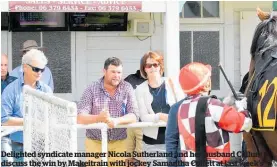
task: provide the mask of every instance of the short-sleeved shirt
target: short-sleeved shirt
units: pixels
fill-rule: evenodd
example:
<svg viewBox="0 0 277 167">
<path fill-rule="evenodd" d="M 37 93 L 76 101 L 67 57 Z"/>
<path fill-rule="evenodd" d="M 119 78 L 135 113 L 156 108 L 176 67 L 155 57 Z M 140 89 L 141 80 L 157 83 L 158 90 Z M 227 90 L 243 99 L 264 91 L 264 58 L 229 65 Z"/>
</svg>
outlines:
<svg viewBox="0 0 277 167">
<path fill-rule="evenodd" d="M 114 96 L 110 96 L 108 92 L 104 89 L 104 78 L 101 79 L 93 83 L 86 88 L 82 96 L 80 101 L 77 106 L 78 110 L 78 114 L 85 113 L 85 114 L 98 115 L 102 110 L 104 106 L 104 102 L 108 100 L 108 105 L 110 116 L 114 118 L 120 117 L 130 113 L 138 114 L 138 108 L 133 89 L 131 85 L 125 81 L 121 81 L 118 86 L 115 92 Z M 126 128 L 117 128 L 113 129 L 108 129 L 108 140 L 121 140 L 126 138 L 127 136 L 126 132 Z M 86 129 L 86 136 L 94 140 L 101 140 L 101 130 L 97 129 Z"/>
</svg>

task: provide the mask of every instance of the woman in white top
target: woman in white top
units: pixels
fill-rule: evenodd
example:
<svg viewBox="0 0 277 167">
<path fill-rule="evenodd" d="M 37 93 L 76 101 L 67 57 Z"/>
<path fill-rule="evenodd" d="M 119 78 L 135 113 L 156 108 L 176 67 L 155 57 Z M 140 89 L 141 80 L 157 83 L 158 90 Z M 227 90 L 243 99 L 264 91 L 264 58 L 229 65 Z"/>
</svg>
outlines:
<svg viewBox="0 0 277 167">
<path fill-rule="evenodd" d="M 164 67 L 163 56 L 159 52 L 149 51 L 143 57 L 140 65 L 140 69 L 142 74 L 147 80 L 138 86 L 136 90 L 136 96 L 139 108 L 139 112 L 140 118 L 142 122 L 157 122 L 162 121 L 167 122 L 168 114 L 170 107 L 178 101 L 183 99 L 185 96 L 178 82 L 177 83 L 174 79 L 163 77 L 162 76 L 164 72 Z M 152 152 L 157 152 L 161 153 L 165 152 L 165 133 L 166 127 L 148 128 L 143 129 L 143 151 Z M 147 157 L 146 161 L 152 161 L 154 160 L 159 161 L 166 162 L 166 157 L 154 157 L 150 159 Z M 158 166 L 157 164 L 154 165 Z"/>
</svg>

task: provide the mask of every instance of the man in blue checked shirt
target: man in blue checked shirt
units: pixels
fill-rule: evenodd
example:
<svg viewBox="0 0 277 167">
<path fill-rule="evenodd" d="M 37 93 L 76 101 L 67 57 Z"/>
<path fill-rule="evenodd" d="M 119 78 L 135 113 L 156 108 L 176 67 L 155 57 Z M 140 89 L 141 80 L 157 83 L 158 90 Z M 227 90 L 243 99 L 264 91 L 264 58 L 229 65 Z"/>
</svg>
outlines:
<svg viewBox="0 0 277 167">
<path fill-rule="evenodd" d="M 23 73 L 19 77 L 19 78 L 7 86 L 5 90 L 3 91 L 1 101 L 2 99 L 1 114 L 1 126 L 23 126 L 23 85 L 27 85 L 37 90 L 52 94 L 52 91 L 50 87 L 44 83 L 40 81 L 40 79 L 47 63 L 47 59 L 43 52 L 35 49 L 32 49 L 23 56 L 22 61 L 22 65 Z M 10 143 L 13 151 L 18 152 L 23 152 L 23 135 L 22 131 L 20 132 L 15 132 L 10 135 L 11 142 Z M 22 162 L 24 158 L 20 157 L 19 158 L 15 157 L 14 160 L 16 162 Z"/>
<path fill-rule="evenodd" d="M 52 74 L 49 68 L 46 66 L 42 76 L 40 79 L 40 81 L 42 81 L 50 87 L 51 87 L 52 91 L 54 91 L 54 86 Z M 40 49 L 40 48 L 35 40 L 28 40 L 24 42 L 21 50 L 22 52 L 22 56 L 27 53 L 30 49 Z M 21 76 L 23 72 L 22 64 L 14 69 L 13 70 L 10 74 L 12 76 L 19 78 L 20 74 Z"/>
</svg>

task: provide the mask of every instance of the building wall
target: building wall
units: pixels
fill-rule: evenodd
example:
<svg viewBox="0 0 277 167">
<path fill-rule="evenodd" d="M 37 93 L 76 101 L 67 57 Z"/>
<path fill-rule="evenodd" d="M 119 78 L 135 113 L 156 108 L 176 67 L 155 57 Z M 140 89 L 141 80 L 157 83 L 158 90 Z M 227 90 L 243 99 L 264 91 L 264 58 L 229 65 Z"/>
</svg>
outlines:
<svg viewBox="0 0 277 167">
<path fill-rule="evenodd" d="M 241 66 L 248 66 L 248 64 L 242 64 L 245 62 L 241 62 L 241 56 L 250 56 L 249 52 L 250 48 L 246 49 L 246 53 L 241 53 L 241 46 L 247 41 L 240 41 L 241 37 L 250 29 L 252 30 L 252 27 L 246 28 L 241 30 L 240 23 L 242 19 L 247 19 L 241 17 L 241 12 L 250 11 L 256 11 L 256 7 L 260 7 L 263 11 L 270 11 L 273 2 L 258 1 L 252 2 L 229 1 L 221 2 L 220 6 L 222 9 L 220 13 L 222 17 L 218 19 L 209 18 L 203 19 L 181 19 L 180 28 L 181 34 L 180 39 L 184 41 L 181 42 L 189 42 L 188 38 L 181 38 L 182 34 L 184 36 L 186 32 L 191 31 L 218 31 L 223 33 L 220 36 L 220 60 L 227 75 L 236 90 L 239 90 L 241 83 L 241 75 L 245 75 L 241 71 Z M 226 81 L 223 77 L 221 74 L 220 79 L 220 91 L 214 93 L 219 96 L 219 97 L 223 97 L 230 93 L 230 89 Z M 231 142 L 231 150 L 236 151 L 241 150 L 241 143 L 242 135 L 230 134 Z M 187 48 L 182 48 L 181 44 L 181 55 L 186 52 Z M 207 54 L 202 56 L 212 56 L 212 54 L 208 54 L 204 51 L 202 52 Z M 217 47 L 213 48 L 211 44 L 211 50 L 216 50 Z M 250 36 L 247 42 L 251 41 L 252 37 Z M 216 70 L 214 65 L 212 70 Z M 185 36 L 190 37 L 190 34 Z M 182 60 L 185 57 L 181 57 Z M 214 42 L 211 38 L 212 42 Z"/>
<path fill-rule="evenodd" d="M 157 13 L 150 15 L 150 13 L 130 13 L 128 17 L 130 21 L 132 18 L 143 19 L 154 19 L 155 23 L 155 28 L 154 35 L 151 37 L 142 41 L 131 35 L 130 32 L 71 32 L 71 46 L 77 46 L 75 47 L 70 47 L 72 60 L 75 62 L 74 69 L 72 73 L 75 82 L 72 88 L 73 93 L 75 93 L 71 100 L 78 101 L 80 98 L 83 91 L 88 84 L 98 79 L 102 76 L 102 71 L 104 60 L 109 57 L 116 56 L 123 60 L 124 68 L 124 77 L 136 71 L 139 67 L 139 60 L 147 50 L 163 50 L 163 18 L 161 14 Z M 258 6 L 264 10 L 271 10 L 271 2 L 256 2 L 245 2 L 225 1 L 223 5 L 223 18 L 222 22 L 218 23 L 223 30 L 222 37 L 222 45 L 219 49 L 223 52 L 221 57 L 224 64 L 224 68 L 230 80 L 234 85 L 237 90 L 240 86 L 241 82 L 240 69 L 240 48 L 241 44 L 240 37 L 244 32 L 240 32 L 240 11 L 255 11 L 256 7 Z M 78 151 L 84 151 L 84 142 L 85 134 L 84 130 L 78 130 Z M 2 46 L 2 52 L 8 45 L 8 32 L 2 30 Z M 227 82 L 222 82 L 221 90 L 225 95 L 230 91 L 226 83 Z M 213 23 L 207 24 L 201 24 L 201 23 L 196 26 L 213 26 Z M 189 23 L 181 23 L 180 26 L 187 26 Z M 235 148 L 239 148 L 239 139 Z M 3 41 L 7 41 L 7 45 L 3 42 Z"/>
<path fill-rule="evenodd" d="M 130 74 L 135 73 L 138 68 L 139 70 L 140 59 L 144 54 L 146 52 L 150 50 L 163 50 L 163 25 L 161 15 L 160 13 L 151 14 L 149 13 L 129 13 L 128 18 L 130 20 L 135 18 L 138 19 L 154 19 L 155 26 L 154 27 L 154 35 L 148 38 L 146 37 L 139 37 L 140 39 L 134 36 L 129 32 L 75 32 L 76 40 L 76 50 L 75 54 L 76 60 L 76 87 L 77 91 L 75 100 L 78 101 L 80 98 L 85 88 L 94 81 L 98 80 L 99 78 L 103 76 L 102 70 L 104 65 L 104 61 L 109 57 L 117 57 L 121 59 L 123 63 L 123 79 Z M 82 130 L 78 130 L 78 151 L 84 151 L 85 130 L 81 129 Z"/>
<path fill-rule="evenodd" d="M 140 59 L 144 54 L 146 52 L 150 50 L 162 50 L 163 46 L 163 39 L 162 26 L 160 23 L 160 14 L 155 14 L 150 16 L 150 13 L 129 13 L 128 18 L 130 20 L 134 18 L 139 19 L 150 19 L 155 17 L 155 25 L 154 32 L 153 36 L 149 37 L 136 37 L 131 34 L 130 31 L 126 32 L 75 32 L 76 40 L 76 50 L 75 54 L 76 60 L 76 79 L 77 81 L 76 86 L 77 92 L 74 100 L 78 101 L 87 85 L 94 81 L 98 80 L 103 74 L 102 71 L 104 62 L 108 57 L 112 57 L 114 56 L 120 58 L 123 62 L 123 77 L 133 73 L 139 68 Z"/>
<path fill-rule="evenodd" d="M 230 78 L 229 78 L 234 85 L 234 87 L 238 90 L 241 84 L 241 79 L 240 64 L 241 56 L 251 56 L 249 55 L 240 55 L 240 45 L 241 47 L 240 35 L 243 35 L 243 32 L 240 32 L 240 13 L 244 11 L 256 11 L 256 8 L 259 7 L 263 10 L 268 11 L 270 11 L 272 5 L 272 1 L 249 1 L 245 2 L 235 1 L 225 1 L 224 4 L 224 38 L 225 43 L 224 52 L 226 58 L 225 61 L 229 60 L 227 64 L 225 66 L 227 73 Z M 242 31 L 247 31 L 247 29 L 246 29 Z"/>
<path fill-rule="evenodd" d="M 8 51 L 8 47 L 7 45 L 8 37 L 8 31 L 1 31 L 1 51 L 2 53 L 6 53 L 7 55 Z"/>
<path fill-rule="evenodd" d="M 49 58 L 49 66 L 55 76 L 55 71 L 59 72 L 63 66 L 71 66 L 72 92 L 69 97 L 60 92 L 56 92 L 55 95 L 65 99 L 78 102 L 83 92 L 87 85 L 99 79 L 103 75 L 102 71 L 105 59 L 109 57 L 115 56 L 121 59 L 123 62 L 124 71 L 123 75 L 124 79 L 128 75 L 134 73 L 139 69 L 140 59 L 144 54 L 146 52 L 150 50 L 159 50 L 163 51 L 163 16 L 159 13 L 128 13 L 128 20 L 135 19 L 150 19 L 154 21 L 153 35 L 150 37 L 134 37 L 129 30 L 126 32 L 59 32 L 15 32 L 1 31 L 2 36 L 1 41 L 1 51 L 10 54 L 9 61 L 10 66 L 9 69 L 11 70 L 20 64 L 20 53 L 19 51 L 24 41 L 29 39 L 33 39 L 37 41 L 39 46 L 42 45 L 45 49 L 46 56 Z M 84 151 L 84 146 L 85 130 L 78 130 L 78 151 Z M 66 56 L 69 62 L 62 59 Z M 130 29 L 130 23 L 127 28 Z M 60 64 L 63 62 L 68 62 L 64 64 Z M 58 64 L 54 68 L 54 64 Z M 55 78 L 63 78 L 57 76 Z"/>
<path fill-rule="evenodd" d="M 248 52 L 246 48 L 246 53 L 241 54 L 241 47 L 244 41 L 240 41 L 241 35 L 245 34 L 245 31 L 249 31 L 249 29 L 245 29 L 241 30 L 240 25 L 241 19 L 243 19 L 241 16 L 241 12 L 246 11 L 256 11 L 256 7 L 260 7 L 262 10 L 269 11 L 271 8 L 271 2 L 263 2 L 265 1 L 257 2 L 243 2 L 235 1 L 237 2 L 226 1 L 224 4 L 224 51 L 225 63 L 225 68 L 227 75 L 234 86 L 236 90 L 239 90 L 241 83 L 241 68 L 241 56 L 250 56 L 250 47 Z M 231 146 L 231 150 L 237 151 L 241 150 L 241 146 L 242 134 L 236 134 L 230 133 Z M 226 91 L 230 92 L 229 88 L 225 82 Z M 249 66 L 246 63 L 245 66 Z"/>
<path fill-rule="evenodd" d="M 238 90 L 241 84 L 240 71 L 240 35 L 244 33 L 240 31 L 240 12 L 245 11 L 255 11 L 257 6 L 258 6 L 264 10 L 269 10 L 271 6 L 271 2 L 228 2 L 223 3 L 223 17 L 221 21 L 214 23 L 213 22 L 202 24 L 204 23 L 195 23 L 191 24 L 187 22 L 180 23 L 180 29 L 184 28 L 194 29 L 192 28 L 198 29 L 202 27 L 209 29 L 213 29 L 215 27 L 222 30 L 221 37 L 222 38 L 220 48 L 222 54 L 220 58 L 226 73 L 236 90 Z M 149 49 L 163 49 L 163 44 L 162 40 L 163 34 L 163 25 L 162 20 L 157 13 L 156 15 L 155 15 L 157 23 L 158 22 L 154 36 L 144 41 L 136 41 L 133 36 L 127 37 L 128 35 L 123 33 L 120 34 L 115 33 L 113 34 L 103 35 L 95 33 L 86 33 L 87 45 L 89 46 L 86 54 L 97 53 L 100 48 L 93 46 L 93 39 L 101 38 L 101 42 L 114 42 L 116 38 L 121 40 L 122 44 L 117 44 L 116 48 L 119 48 L 120 52 L 113 46 L 106 45 L 107 47 L 99 53 L 107 53 L 105 55 L 109 53 L 128 53 L 131 51 L 133 56 L 131 62 L 130 61 L 128 56 L 126 57 L 122 56 L 124 62 L 131 64 L 125 70 L 124 76 L 126 76 L 137 68 L 139 63 L 138 61 L 143 52 Z M 231 134 L 232 150 L 237 151 L 241 149 L 241 136 Z M 227 95 L 230 90 L 225 80 L 221 78 L 219 95 Z M 89 84 L 91 80 L 94 80 L 100 76 L 100 69 L 96 72 L 93 67 L 88 73 L 90 79 L 83 83 Z M 79 146 L 80 146 L 85 136 L 83 132 L 79 131 Z M 148 14 L 134 15 L 134 17 L 138 17 L 149 18 Z M 97 63 L 101 63 L 98 69 L 102 66 L 101 62 L 103 62 L 104 58 L 97 58 Z M 93 62 L 94 58 L 89 56 L 89 62 Z M 128 46 L 128 50 L 124 49 L 127 47 L 121 47 L 121 45 Z M 85 85 L 79 87 L 84 89 Z M 126 37 L 121 37 L 123 34 L 126 35 Z M 90 63 L 90 67 L 95 66 Z"/>
</svg>

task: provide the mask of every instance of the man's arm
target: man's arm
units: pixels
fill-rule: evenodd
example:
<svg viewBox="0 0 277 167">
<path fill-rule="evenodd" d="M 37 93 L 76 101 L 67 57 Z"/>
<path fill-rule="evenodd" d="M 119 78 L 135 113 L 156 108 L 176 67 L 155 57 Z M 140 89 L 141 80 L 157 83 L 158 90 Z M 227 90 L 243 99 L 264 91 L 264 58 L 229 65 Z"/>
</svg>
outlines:
<svg viewBox="0 0 277 167">
<path fill-rule="evenodd" d="M 13 117 L 8 117 L 7 121 L 3 123 L 2 121 L 2 126 L 23 126 L 23 118 Z"/>
<path fill-rule="evenodd" d="M 1 101 L 2 102 L 1 107 L 1 125 L 6 126 L 22 126 L 23 124 L 23 118 L 13 117 L 12 117 L 14 106 L 15 97 L 15 93 L 13 91 L 13 87 L 9 86 L 3 91 Z"/>
<path fill-rule="evenodd" d="M 78 115 L 77 118 L 77 123 L 80 124 L 89 124 L 101 122 L 105 122 L 106 123 L 109 118 L 109 113 L 107 112 L 102 112 L 98 115 L 92 115 L 83 113 Z"/>
<path fill-rule="evenodd" d="M 92 115 L 86 114 L 80 113 L 82 114 L 78 114 L 77 119 L 77 124 L 89 124 L 96 123 L 97 121 L 97 115 Z"/>
<path fill-rule="evenodd" d="M 79 124 L 90 124 L 98 122 L 97 115 L 92 115 L 90 114 L 92 109 L 93 101 L 93 93 L 91 87 L 92 87 L 91 85 L 87 87 L 83 93 L 83 94 L 80 101 L 77 106 L 77 113 L 78 111 L 77 122 Z"/>
</svg>

